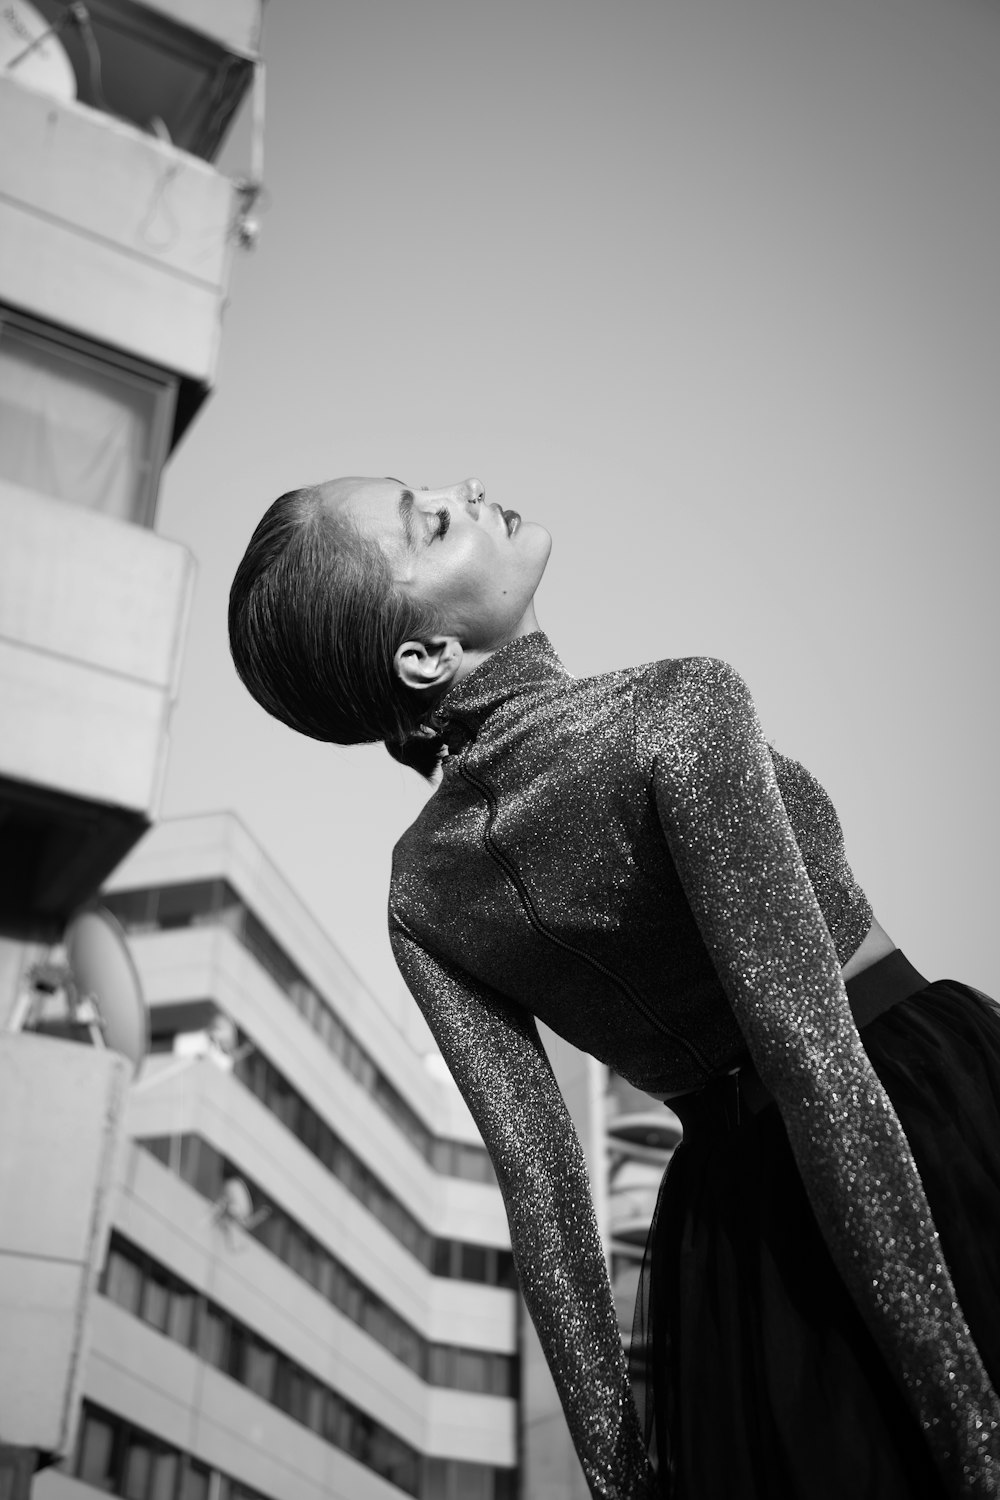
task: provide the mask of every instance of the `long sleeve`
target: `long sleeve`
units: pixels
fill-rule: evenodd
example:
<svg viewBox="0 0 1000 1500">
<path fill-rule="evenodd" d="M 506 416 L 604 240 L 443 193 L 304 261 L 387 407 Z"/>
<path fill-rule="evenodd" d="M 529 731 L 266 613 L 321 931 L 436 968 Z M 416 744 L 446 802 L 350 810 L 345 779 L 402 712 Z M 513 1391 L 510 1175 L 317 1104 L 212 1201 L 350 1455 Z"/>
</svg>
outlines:
<svg viewBox="0 0 1000 1500">
<path fill-rule="evenodd" d="M 638 752 L 651 769 L 659 818 L 682 884 L 760 1076 L 778 1103 L 809 1199 L 835 1262 L 890 1367 L 903 1384 L 952 1495 L 995 1496 L 1000 1488 L 1000 1408 L 957 1300 L 918 1171 L 897 1116 L 864 1051 L 848 1005 L 838 961 L 785 813 L 768 752 L 747 689 L 733 669 L 711 659 L 662 664 L 638 707 L 636 726 Z"/>
<path fill-rule="evenodd" d="M 470 1109 L 490 1153 L 505 1202 L 521 1288 L 555 1382 L 591 1493 L 598 1500 L 645 1500 L 655 1494 L 654 1482 L 639 1429 L 581 1148 L 531 1016 L 432 956 L 407 930 L 398 916 L 389 922 L 395 958 Z"/>
</svg>

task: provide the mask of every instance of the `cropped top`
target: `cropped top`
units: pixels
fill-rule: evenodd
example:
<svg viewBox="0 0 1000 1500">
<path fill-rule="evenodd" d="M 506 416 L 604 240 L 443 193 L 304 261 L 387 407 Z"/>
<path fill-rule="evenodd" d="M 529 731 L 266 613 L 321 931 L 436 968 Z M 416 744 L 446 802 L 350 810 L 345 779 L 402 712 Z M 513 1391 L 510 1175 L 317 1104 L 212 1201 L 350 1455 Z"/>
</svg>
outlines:
<svg viewBox="0 0 1000 1500">
<path fill-rule="evenodd" d="M 441 784 L 395 849 L 388 918 L 394 954 L 490 1150 L 505 1201 L 521 1288 L 548 1359 L 591 1492 L 602 1500 L 635 1500 L 655 1493 L 631 1394 L 582 1153 L 537 1033 L 535 1018 L 650 1093 L 688 1091 L 749 1057 L 778 1103 L 807 1190 L 832 1254 L 883 1352 L 905 1387 L 955 1494 L 983 1494 L 1000 1410 L 955 1297 L 908 1143 L 863 1050 L 848 1005 L 840 970 L 870 928 L 871 909 L 846 863 L 839 821 L 827 795 L 804 768 L 766 746 L 747 689 L 733 668 L 712 659 L 669 660 L 578 681 L 569 675 L 540 631 L 508 642 L 448 693 L 441 706 L 448 749 Z"/>
</svg>

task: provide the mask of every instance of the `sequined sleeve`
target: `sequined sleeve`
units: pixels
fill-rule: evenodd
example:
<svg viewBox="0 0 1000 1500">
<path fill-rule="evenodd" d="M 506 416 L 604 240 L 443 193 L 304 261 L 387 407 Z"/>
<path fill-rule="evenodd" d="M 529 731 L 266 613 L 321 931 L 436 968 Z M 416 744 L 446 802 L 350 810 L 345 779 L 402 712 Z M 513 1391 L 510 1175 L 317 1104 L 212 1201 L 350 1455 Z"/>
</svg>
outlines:
<svg viewBox="0 0 1000 1500">
<path fill-rule="evenodd" d="M 582 1150 L 541 1043 L 533 1017 L 432 956 L 397 917 L 389 917 L 395 958 L 471 1111 L 491 1155 L 508 1214 L 512 1246 L 521 1288 L 558 1390 L 569 1428 L 592 1495 L 600 1500 L 649 1500 L 656 1494 L 631 1391 Z"/>
<path fill-rule="evenodd" d="M 681 880 L 760 1076 L 777 1100 L 815 1214 L 837 1266 L 889 1365 L 902 1382 L 952 1495 L 997 1495 L 1000 1481 L 999 1406 L 955 1295 L 926 1198 L 906 1137 L 861 1044 L 847 1001 L 839 964 L 786 816 L 751 699 L 738 673 L 720 661 L 694 659 L 659 664 L 638 704 L 638 751 L 650 769 L 660 820 Z"/>
</svg>

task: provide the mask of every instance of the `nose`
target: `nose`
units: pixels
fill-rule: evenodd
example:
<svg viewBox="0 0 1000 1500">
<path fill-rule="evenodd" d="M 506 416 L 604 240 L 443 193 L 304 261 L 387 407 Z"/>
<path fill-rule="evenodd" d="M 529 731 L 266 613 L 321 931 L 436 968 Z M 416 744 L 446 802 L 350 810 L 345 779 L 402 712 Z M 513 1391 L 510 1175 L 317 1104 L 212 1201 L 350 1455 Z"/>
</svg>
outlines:
<svg viewBox="0 0 1000 1500">
<path fill-rule="evenodd" d="M 485 486 L 481 480 L 473 477 L 465 480 L 463 486 L 467 503 L 475 507 L 482 503 L 485 497 Z"/>
</svg>

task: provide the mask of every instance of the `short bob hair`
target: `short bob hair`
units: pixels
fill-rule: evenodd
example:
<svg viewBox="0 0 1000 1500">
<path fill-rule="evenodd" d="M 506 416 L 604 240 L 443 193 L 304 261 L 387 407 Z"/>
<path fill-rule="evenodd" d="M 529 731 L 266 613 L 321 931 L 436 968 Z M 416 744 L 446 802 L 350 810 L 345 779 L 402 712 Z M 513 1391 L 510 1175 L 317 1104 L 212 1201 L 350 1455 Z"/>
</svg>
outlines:
<svg viewBox="0 0 1000 1500">
<path fill-rule="evenodd" d="M 318 740 L 344 745 L 383 741 L 396 757 L 425 770 L 426 754 L 414 758 L 401 750 L 412 736 L 429 737 L 420 726 L 422 706 L 394 672 L 394 653 L 404 641 L 434 633 L 435 619 L 403 595 L 394 582 L 383 551 L 348 520 L 329 511 L 317 486 L 288 491 L 273 503 L 257 525 L 230 589 L 228 621 L 230 647 L 237 673 L 256 701 L 270 714 L 298 732 Z"/>
</svg>

